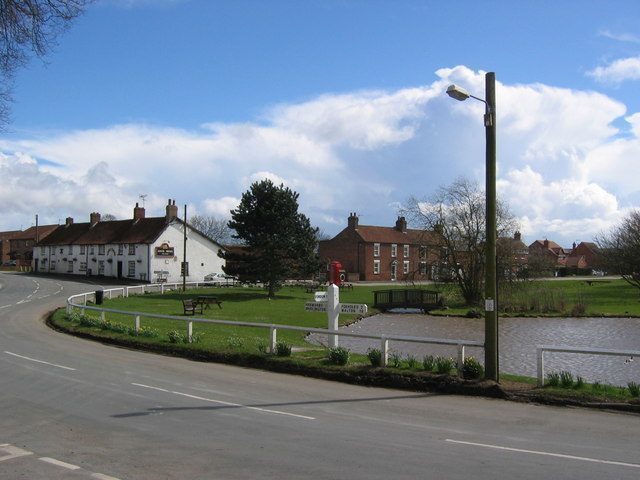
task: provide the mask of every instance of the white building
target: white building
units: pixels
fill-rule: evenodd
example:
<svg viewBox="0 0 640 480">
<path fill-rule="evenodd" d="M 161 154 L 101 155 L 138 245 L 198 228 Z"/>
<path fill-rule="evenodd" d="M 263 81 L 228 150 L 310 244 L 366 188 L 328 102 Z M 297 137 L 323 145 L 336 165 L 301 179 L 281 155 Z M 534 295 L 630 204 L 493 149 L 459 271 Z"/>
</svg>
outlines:
<svg viewBox="0 0 640 480">
<path fill-rule="evenodd" d="M 182 280 L 182 267 L 184 259 L 184 222 L 178 218 L 178 209 L 174 201 L 169 200 L 164 217 L 145 217 L 145 209 L 136 204 L 132 220 L 100 221 L 100 213 L 91 213 L 89 223 L 76 223 L 70 218 L 34 247 L 33 264 L 34 271 L 39 272 L 127 278 L 151 282 L 177 282 Z M 223 273 L 224 260 L 217 256 L 222 246 L 187 224 L 186 260 L 187 272 L 186 281 L 201 281 L 205 275 L 215 272 Z"/>
</svg>

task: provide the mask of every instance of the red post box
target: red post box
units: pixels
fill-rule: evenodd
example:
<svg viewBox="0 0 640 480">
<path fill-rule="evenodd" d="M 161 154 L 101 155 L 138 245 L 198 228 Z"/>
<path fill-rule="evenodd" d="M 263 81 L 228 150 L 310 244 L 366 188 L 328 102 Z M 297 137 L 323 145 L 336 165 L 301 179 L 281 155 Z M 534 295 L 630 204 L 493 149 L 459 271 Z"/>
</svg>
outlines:
<svg viewBox="0 0 640 480">
<path fill-rule="evenodd" d="M 329 272 L 329 280 L 330 284 L 334 284 L 340 286 L 342 281 L 344 280 L 344 274 L 340 271 L 342 271 L 342 264 L 338 261 L 332 261 L 330 265 Z"/>
</svg>

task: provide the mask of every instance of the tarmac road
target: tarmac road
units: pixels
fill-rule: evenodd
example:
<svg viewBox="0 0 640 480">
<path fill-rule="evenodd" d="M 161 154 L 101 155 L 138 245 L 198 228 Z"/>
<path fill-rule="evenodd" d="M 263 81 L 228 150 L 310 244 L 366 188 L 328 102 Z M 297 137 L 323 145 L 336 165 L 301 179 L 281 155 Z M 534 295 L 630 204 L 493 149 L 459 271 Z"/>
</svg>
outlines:
<svg viewBox="0 0 640 480">
<path fill-rule="evenodd" d="M 0 273 L 0 479 L 295 479 L 302 478 L 325 479 L 493 479 L 497 478 L 640 479 L 639 415 L 542 406 L 478 398 L 437 395 L 361 387 L 215 364 L 206 364 L 108 346 L 54 332 L 44 325 L 43 315 L 75 293 L 94 290 L 96 285 L 60 278 Z"/>
</svg>

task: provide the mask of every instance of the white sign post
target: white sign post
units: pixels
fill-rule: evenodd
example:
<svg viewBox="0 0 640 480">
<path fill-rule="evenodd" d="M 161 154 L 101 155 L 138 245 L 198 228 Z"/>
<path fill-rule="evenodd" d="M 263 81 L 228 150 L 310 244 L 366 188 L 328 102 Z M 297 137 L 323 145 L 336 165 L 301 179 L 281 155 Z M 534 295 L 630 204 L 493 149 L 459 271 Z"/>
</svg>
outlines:
<svg viewBox="0 0 640 480">
<path fill-rule="evenodd" d="M 327 289 L 327 293 L 321 292 L 315 292 L 315 302 L 305 302 L 305 311 L 316 312 L 323 311 L 327 311 L 328 327 L 329 331 L 337 332 L 339 323 L 339 313 L 356 314 L 366 314 L 368 310 L 367 304 L 357 304 L 345 303 L 341 304 L 339 300 L 339 287 L 331 283 Z M 329 347 L 333 348 L 337 347 L 339 343 L 337 335 L 329 334 Z"/>
<path fill-rule="evenodd" d="M 328 330 L 336 332 L 338 331 L 340 307 L 339 298 L 339 287 L 334 284 L 330 284 L 327 289 L 327 306 L 328 326 Z M 329 335 L 329 348 L 333 348 L 337 347 L 339 342 L 337 335 Z"/>
</svg>

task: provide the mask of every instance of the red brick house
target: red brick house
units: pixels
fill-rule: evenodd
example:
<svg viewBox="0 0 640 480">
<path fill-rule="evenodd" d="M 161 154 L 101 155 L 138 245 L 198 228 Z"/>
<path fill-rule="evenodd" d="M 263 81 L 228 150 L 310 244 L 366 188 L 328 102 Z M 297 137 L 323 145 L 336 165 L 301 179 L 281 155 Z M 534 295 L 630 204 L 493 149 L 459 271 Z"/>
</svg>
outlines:
<svg viewBox="0 0 640 480">
<path fill-rule="evenodd" d="M 568 271 L 572 273 L 588 273 L 585 271 L 599 268 L 599 257 L 598 248 L 596 244 L 592 242 L 581 242 L 577 245 L 574 243 L 571 251 L 566 259 L 565 265 Z"/>
<path fill-rule="evenodd" d="M 9 256 L 11 260 L 15 260 L 18 266 L 31 267 L 33 256 L 33 249 L 36 244 L 44 239 L 56 229 L 58 228 L 58 225 L 41 225 L 39 226 L 33 226 L 13 236 L 9 240 Z"/>
<path fill-rule="evenodd" d="M 341 261 L 349 281 L 415 281 L 432 279 L 435 275 L 440 249 L 439 237 L 436 233 L 407 228 L 407 223 L 404 217 L 399 217 L 394 227 L 371 226 L 359 225 L 359 218 L 355 213 L 351 213 L 348 219 L 348 225 L 332 239 L 319 242 L 319 258 L 327 263 L 333 260 Z"/>
<path fill-rule="evenodd" d="M 17 235 L 23 233 L 19 230 L 15 231 L 10 231 L 0 232 L 0 264 L 4 265 L 8 263 L 13 260 L 10 256 L 10 240 Z"/>
</svg>

